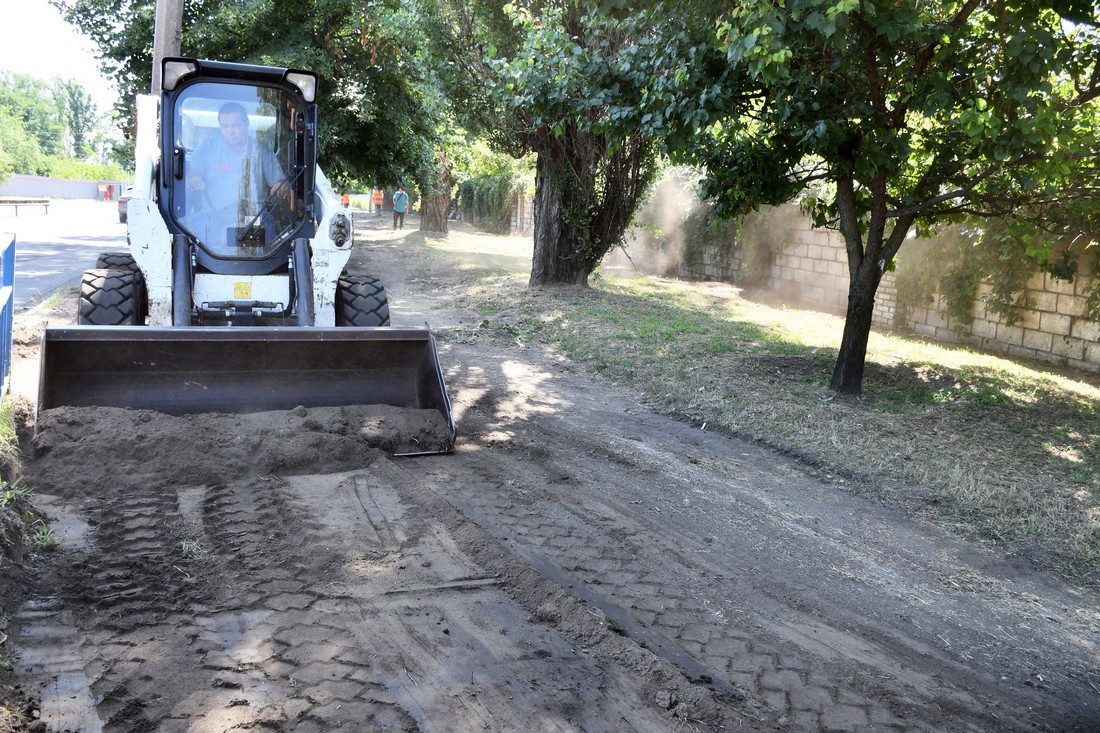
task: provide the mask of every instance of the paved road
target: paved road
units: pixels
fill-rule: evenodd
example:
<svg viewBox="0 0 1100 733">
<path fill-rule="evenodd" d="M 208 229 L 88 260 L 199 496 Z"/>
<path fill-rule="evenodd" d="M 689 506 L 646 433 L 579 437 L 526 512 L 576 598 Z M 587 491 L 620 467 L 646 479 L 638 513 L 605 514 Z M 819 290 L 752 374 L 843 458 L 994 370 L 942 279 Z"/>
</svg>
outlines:
<svg viewBox="0 0 1100 733">
<path fill-rule="evenodd" d="M 17 313 L 27 310 L 48 297 L 60 288 L 79 285 L 81 274 L 94 266 L 100 252 L 126 249 L 126 227 L 118 221 L 117 203 L 88 200 L 56 200 L 52 201 L 47 214 L 42 207 L 20 207 L 18 217 L 10 207 L 0 208 L 0 233 L 8 232 L 16 234 L 15 308 Z"/>
</svg>

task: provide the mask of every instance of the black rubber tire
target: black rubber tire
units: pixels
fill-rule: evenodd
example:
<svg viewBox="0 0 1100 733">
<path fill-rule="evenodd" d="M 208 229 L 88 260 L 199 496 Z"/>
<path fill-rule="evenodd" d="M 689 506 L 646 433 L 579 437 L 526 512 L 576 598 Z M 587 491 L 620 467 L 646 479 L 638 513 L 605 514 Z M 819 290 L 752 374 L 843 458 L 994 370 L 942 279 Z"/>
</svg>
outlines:
<svg viewBox="0 0 1100 733">
<path fill-rule="evenodd" d="M 336 325 L 358 327 L 386 327 L 390 325 L 388 302 L 384 288 L 378 278 L 362 275 L 342 275 L 338 282 L 336 302 Z"/>
<path fill-rule="evenodd" d="M 141 270 L 130 252 L 108 252 L 99 254 L 95 268 L 128 271 L 137 273 Z"/>
<path fill-rule="evenodd" d="M 82 279 L 78 307 L 77 321 L 78 325 L 143 325 L 145 318 L 145 292 L 140 273 L 120 270 L 98 268 L 84 272 Z"/>
</svg>

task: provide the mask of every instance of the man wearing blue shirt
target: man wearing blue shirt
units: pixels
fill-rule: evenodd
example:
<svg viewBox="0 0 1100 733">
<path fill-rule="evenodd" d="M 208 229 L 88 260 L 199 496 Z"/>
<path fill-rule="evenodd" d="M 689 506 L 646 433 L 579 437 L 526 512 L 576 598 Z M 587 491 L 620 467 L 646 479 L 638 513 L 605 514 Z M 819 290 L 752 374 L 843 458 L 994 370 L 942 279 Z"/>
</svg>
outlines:
<svg viewBox="0 0 1100 733">
<path fill-rule="evenodd" d="M 248 115 L 240 104 L 232 102 L 222 105 L 218 116 L 221 135 L 207 140 L 187 159 L 187 185 L 193 196 L 200 198 L 197 208 L 203 215 L 191 217 L 186 222 L 205 243 L 216 248 L 235 248 L 240 243 L 235 241 L 232 232 L 251 225 L 269 197 L 281 198 L 289 187 L 282 169 L 272 151 L 257 145 L 249 129 Z"/>
<path fill-rule="evenodd" d="M 394 223 L 394 229 L 403 229 L 404 219 L 408 204 L 409 197 L 403 186 L 399 186 L 393 197 Z"/>
</svg>

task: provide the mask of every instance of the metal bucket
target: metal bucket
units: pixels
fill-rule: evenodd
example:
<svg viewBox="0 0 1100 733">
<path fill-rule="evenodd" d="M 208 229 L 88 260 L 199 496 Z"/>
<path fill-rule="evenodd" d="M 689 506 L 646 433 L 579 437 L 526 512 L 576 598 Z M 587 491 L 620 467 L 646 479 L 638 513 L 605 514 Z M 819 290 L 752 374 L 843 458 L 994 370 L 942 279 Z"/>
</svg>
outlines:
<svg viewBox="0 0 1100 733">
<path fill-rule="evenodd" d="M 38 412 L 62 406 L 102 406 L 152 410 L 175 415 L 218 412 L 242 413 L 310 407 L 381 404 L 401 408 L 437 410 L 451 431 L 445 444 L 422 452 L 445 453 L 454 449 L 455 426 L 433 339 L 428 328 L 210 327 L 71 326 L 46 328 L 42 337 Z"/>
</svg>

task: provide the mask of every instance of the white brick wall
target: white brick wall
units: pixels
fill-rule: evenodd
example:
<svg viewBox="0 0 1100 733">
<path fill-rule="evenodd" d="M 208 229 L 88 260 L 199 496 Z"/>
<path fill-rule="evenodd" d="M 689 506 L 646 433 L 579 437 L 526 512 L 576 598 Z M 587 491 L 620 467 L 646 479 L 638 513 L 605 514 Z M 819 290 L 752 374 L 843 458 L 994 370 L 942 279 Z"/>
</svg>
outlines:
<svg viewBox="0 0 1100 733">
<path fill-rule="evenodd" d="M 989 283 L 981 284 L 975 306 L 975 318 L 968 333 L 959 334 L 952 328 L 938 302 L 930 308 L 914 308 L 903 324 L 894 323 L 898 312 L 893 275 L 887 272 L 876 296 L 874 320 L 877 326 L 907 328 L 922 336 L 954 343 L 963 343 L 1015 357 L 1045 361 L 1100 373 L 1100 324 L 1086 319 L 1085 291 L 1090 273 L 1079 273 L 1074 283 L 1068 283 L 1044 273 L 1032 277 L 1027 295 L 1035 301 L 1036 311 L 1025 312 L 1016 324 L 1009 326 L 987 311 L 981 296 L 991 291 Z M 829 310 L 843 309 L 847 301 L 847 259 L 842 238 L 836 232 L 807 230 L 799 227 L 790 230 L 791 243 L 775 259 L 769 281 L 780 292 L 798 296 L 805 305 L 818 305 Z"/>
<path fill-rule="evenodd" d="M 886 273 L 876 296 L 874 323 L 879 327 L 908 329 L 924 337 L 969 345 L 1015 357 L 1039 360 L 1100 373 L 1100 323 L 1086 319 L 1085 289 L 1097 273 L 1079 272 L 1073 283 L 1067 283 L 1045 274 L 1036 274 L 1029 283 L 1028 296 L 1035 300 L 1037 311 L 1024 313 L 1016 324 L 1009 326 L 987 311 L 982 297 L 992 290 L 988 283 L 981 284 L 974 310 L 974 319 L 968 333 L 958 334 L 948 321 L 939 302 L 930 307 L 909 309 L 904 323 L 896 323 L 899 314 L 893 273 Z M 774 256 L 767 282 L 769 287 L 794 304 L 817 307 L 830 312 L 843 312 L 846 306 L 848 286 L 847 258 L 842 237 L 836 232 L 811 229 L 808 218 L 802 217 L 805 224 L 788 225 L 784 231 L 786 241 Z M 723 269 L 721 256 L 706 256 L 692 269 L 681 267 L 678 274 L 691 279 L 712 280 L 732 280 L 740 266 L 739 251 Z M 779 212 L 784 217 L 801 216 L 792 205 Z"/>
</svg>

